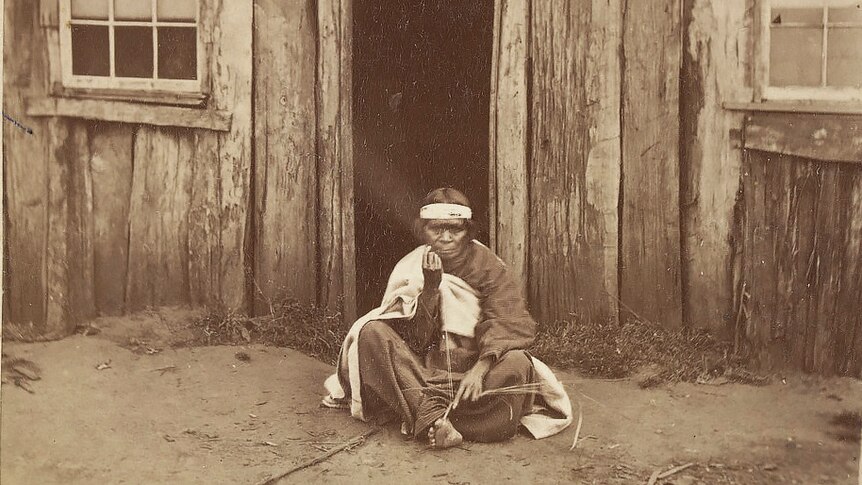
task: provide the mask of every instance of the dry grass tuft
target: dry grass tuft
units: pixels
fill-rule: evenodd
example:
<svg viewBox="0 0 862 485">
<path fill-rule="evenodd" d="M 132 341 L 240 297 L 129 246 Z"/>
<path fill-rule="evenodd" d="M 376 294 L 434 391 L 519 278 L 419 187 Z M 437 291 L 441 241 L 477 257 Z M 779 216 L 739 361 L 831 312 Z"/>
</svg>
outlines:
<svg viewBox="0 0 862 485">
<path fill-rule="evenodd" d="M 647 366 L 658 368 L 657 375 L 662 381 L 693 381 L 725 374 L 730 364 L 727 357 L 729 345 L 719 341 L 704 331 L 686 332 L 673 332 L 647 322 L 633 320 L 623 325 L 619 325 L 611 321 L 583 321 L 574 320 L 557 322 L 541 327 L 532 351 L 538 357 L 550 365 L 566 368 L 576 368 L 593 377 L 614 378 L 626 377 Z"/>
<path fill-rule="evenodd" d="M 237 313 L 218 309 L 211 310 L 194 324 L 194 328 L 199 331 L 198 338 L 192 343 L 208 345 L 247 343 L 257 343 L 292 348 L 331 364 L 335 364 L 341 344 L 349 328 L 342 322 L 341 313 L 330 313 L 313 305 L 293 300 L 287 300 L 278 304 L 272 305 L 272 314 L 250 318 Z"/>
</svg>

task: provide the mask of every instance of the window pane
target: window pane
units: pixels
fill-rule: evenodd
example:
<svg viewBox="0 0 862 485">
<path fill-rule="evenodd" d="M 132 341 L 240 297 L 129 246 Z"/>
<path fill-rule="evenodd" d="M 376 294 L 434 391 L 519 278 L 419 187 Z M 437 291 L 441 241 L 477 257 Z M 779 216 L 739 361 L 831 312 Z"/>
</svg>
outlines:
<svg viewBox="0 0 862 485">
<path fill-rule="evenodd" d="M 780 25 L 786 23 L 799 23 L 799 22 L 816 25 L 822 25 L 823 8 L 779 8 L 773 7 L 771 10 L 772 25 Z"/>
<path fill-rule="evenodd" d="M 839 8 L 829 8 L 829 22 L 853 22 L 862 24 L 862 2 L 856 2 L 855 4 Z"/>
<path fill-rule="evenodd" d="M 158 0 L 157 11 L 157 17 L 159 21 L 195 21 L 197 9 L 197 0 Z"/>
<path fill-rule="evenodd" d="M 159 27 L 158 32 L 158 50 L 159 78 L 168 79 L 197 79 L 197 29 L 189 27 Z"/>
<path fill-rule="evenodd" d="M 152 21 L 152 8 L 150 0 L 114 0 L 114 20 Z"/>
<path fill-rule="evenodd" d="M 821 28 L 786 28 L 782 29 L 771 29 L 770 50 L 770 62 L 769 69 L 771 86 L 820 86 L 821 76 L 822 34 Z"/>
<path fill-rule="evenodd" d="M 152 29 L 148 27 L 117 26 L 114 31 L 115 37 L 115 74 L 119 77 L 134 77 L 153 78 L 153 60 Z"/>
<path fill-rule="evenodd" d="M 862 28 L 833 28 L 828 31 L 827 66 L 827 86 L 851 86 L 862 87 Z"/>
<path fill-rule="evenodd" d="M 110 76 L 109 57 L 108 26 L 72 25 L 71 30 L 72 56 L 72 71 L 74 75 Z"/>
<path fill-rule="evenodd" d="M 108 0 L 71 0 L 71 17 L 75 19 L 91 19 L 104 20 L 108 19 Z"/>
</svg>

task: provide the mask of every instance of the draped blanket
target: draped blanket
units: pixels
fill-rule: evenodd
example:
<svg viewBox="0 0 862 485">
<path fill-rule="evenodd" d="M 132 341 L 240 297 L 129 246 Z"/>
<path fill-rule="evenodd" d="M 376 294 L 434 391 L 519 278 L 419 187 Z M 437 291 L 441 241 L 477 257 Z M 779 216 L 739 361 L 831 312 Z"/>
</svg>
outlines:
<svg viewBox="0 0 862 485">
<path fill-rule="evenodd" d="M 403 258 L 394 268 L 390 276 L 382 304 L 357 320 L 350 329 L 342 345 L 335 373 L 323 383 L 329 395 L 324 398 L 323 404 L 329 407 L 349 407 L 352 417 L 365 421 L 362 403 L 358 337 L 364 325 L 374 320 L 411 319 L 415 316 L 418 298 L 424 284 L 421 262 L 427 246 L 420 246 Z M 531 357 L 537 382 L 541 383 L 541 390 L 537 393 L 534 406 L 530 413 L 521 418 L 521 424 L 537 439 L 551 436 L 565 429 L 572 422 L 572 409 L 570 400 L 564 388 L 548 366 L 535 357 Z M 444 273 L 440 287 L 440 317 L 444 331 L 471 338 L 481 315 L 479 296 L 476 291 L 460 278 Z"/>
</svg>

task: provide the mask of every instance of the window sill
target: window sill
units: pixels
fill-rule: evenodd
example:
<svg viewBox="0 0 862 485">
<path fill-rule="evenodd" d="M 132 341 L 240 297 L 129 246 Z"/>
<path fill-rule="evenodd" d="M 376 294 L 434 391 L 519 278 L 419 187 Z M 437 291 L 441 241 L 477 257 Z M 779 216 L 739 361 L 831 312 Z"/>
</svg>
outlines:
<svg viewBox="0 0 862 485">
<path fill-rule="evenodd" d="M 78 99 L 53 97 L 45 98 L 27 98 L 27 112 L 28 116 L 68 117 L 104 121 L 178 127 L 206 129 L 217 131 L 230 131 L 232 115 L 225 111 L 190 108 L 191 107 L 168 106 L 112 100 Z"/>
<path fill-rule="evenodd" d="M 723 109 L 731 111 L 764 112 L 822 114 L 851 115 L 862 115 L 862 102 L 850 101 L 839 102 L 817 101 L 767 101 L 765 102 L 727 102 L 723 103 Z"/>
<path fill-rule="evenodd" d="M 55 97 L 65 98 L 106 100 L 165 105 L 176 105 L 203 108 L 207 101 L 207 95 L 202 93 L 183 93 L 159 91 L 149 91 L 114 89 L 101 89 L 70 87 L 64 86 L 59 82 L 53 84 L 51 94 Z"/>
</svg>

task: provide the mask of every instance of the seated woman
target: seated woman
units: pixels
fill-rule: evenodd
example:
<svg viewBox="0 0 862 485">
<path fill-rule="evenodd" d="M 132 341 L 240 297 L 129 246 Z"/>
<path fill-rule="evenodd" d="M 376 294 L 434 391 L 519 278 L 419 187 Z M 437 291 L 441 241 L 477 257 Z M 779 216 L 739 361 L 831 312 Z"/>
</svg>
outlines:
<svg viewBox="0 0 862 485">
<path fill-rule="evenodd" d="M 427 440 L 432 447 L 445 448 L 458 445 L 463 440 L 490 442 L 512 438 L 521 422 L 537 439 L 563 430 L 571 421 L 571 405 L 563 388 L 546 366 L 525 352 L 535 338 L 536 324 L 527 311 L 520 288 L 502 261 L 474 239 L 469 200 L 459 191 L 443 187 L 428 194 L 414 228 L 424 244 L 403 258 L 392 271 L 382 305 L 356 322 L 344 342 L 336 374 L 325 383 L 330 393 L 323 403 L 330 406 L 349 405 L 354 416 L 361 419 L 396 415 L 402 421 L 402 431 Z M 534 412 L 542 407 L 549 409 L 555 416 Z"/>
</svg>

